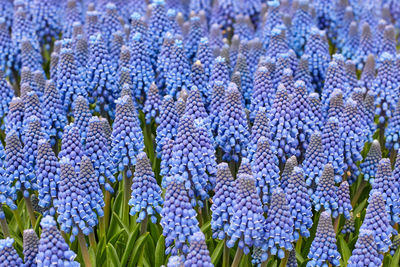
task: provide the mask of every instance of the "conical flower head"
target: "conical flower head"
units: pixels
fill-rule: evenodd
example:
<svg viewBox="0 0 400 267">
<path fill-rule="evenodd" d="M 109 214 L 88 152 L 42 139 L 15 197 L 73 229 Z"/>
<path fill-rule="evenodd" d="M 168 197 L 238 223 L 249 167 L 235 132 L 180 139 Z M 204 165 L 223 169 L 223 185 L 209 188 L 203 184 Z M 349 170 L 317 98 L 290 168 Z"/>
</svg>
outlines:
<svg viewBox="0 0 400 267">
<path fill-rule="evenodd" d="M 322 174 L 317 185 L 317 189 L 312 196 L 313 203 L 317 211 L 321 209 L 322 206 L 325 209 L 327 213 L 331 214 L 335 219 L 338 215 L 338 203 L 339 199 L 337 193 L 337 189 L 335 185 L 334 176 L 334 170 L 332 164 L 328 163 L 325 166 Z"/>
<path fill-rule="evenodd" d="M 229 71 L 229 67 L 224 57 L 219 56 L 214 60 L 210 78 L 209 83 L 209 85 L 212 89 L 217 81 L 218 81 L 222 82 L 225 87 L 228 87 L 229 82 L 230 78 Z"/>
<path fill-rule="evenodd" d="M 243 250 L 245 254 L 249 253 L 251 247 L 261 241 L 263 234 L 263 227 L 264 221 L 262 205 L 261 201 L 256 191 L 255 180 L 252 176 L 243 173 L 236 181 L 236 200 L 233 206 L 233 216 L 231 219 L 229 228 L 227 234 L 230 238 L 226 245 L 230 248 L 232 248 L 238 240 L 238 247 Z"/>
<path fill-rule="evenodd" d="M 161 213 L 161 221 L 160 223 L 163 228 L 163 235 L 166 237 L 165 244 L 167 248 L 165 253 L 175 255 L 179 252 L 188 253 L 188 242 L 191 235 L 200 230 L 196 217 L 197 215 L 190 202 L 187 190 L 185 189 L 185 185 L 177 180 L 173 179 L 168 185 L 166 191 L 164 204 Z"/>
<path fill-rule="evenodd" d="M 32 91 L 31 91 L 26 94 L 26 95 L 22 97 L 22 99 L 24 103 L 24 116 L 23 125 L 26 127 L 31 116 L 34 116 L 41 120 L 43 119 L 42 114 L 42 108 L 39 97 L 38 96 L 36 92 Z M 23 84 L 26 85 L 28 84 Z"/>
<path fill-rule="evenodd" d="M 195 119 L 194 124 L 197 129 L 199 136 L 199 140 L 198 140 L 200 147 L 202 151 L 204 161 L 207 172 L 210 176 L 208 179 L 213 180 L 211 183 L 214 187 L 215 183 L 216 166 L 217 167 L 215 152 L 216 153 L 214 146 L 214 139 L 211 131 L 209 127 L 208 121 L 201 119 Z"/>
<path fill-rule="evenodd" d="M 57 264 L 74 267 L 81 266 L 78 262 L 74 261 L 76 254 L 71 250 L 70 250 L 68 245 L 65 241 L 60 232 L 57 228 L 57 224 L 52 216 L 46 215 L 41 221 L 42 233 L 40 237 L 38 251 L 39 251 L 37 255 L 36 260 L 38 267 L 50 266 L 53 264 Z"/>
<path fill-rule="evenodd" d="M 84 190 L 85 185 L 79 180 L 73 166 L 67 156 L 60 159 L 60 180 L 57 201 L 57 210 L 58 216 L 57 221 L 60 225 L 61 230 L 66 233 L 71 233 L 70 239 L 72 243 L 80 230 L 84 235 L 88 235 L 93 231 L 93 227 L 97 224 L 97 217 L 90 205 L 91 198 Z"/>
<path fill-rule="evenodd" d="M 338 212 L 339 214 L 343 214 L 346 219 L 350 219 L 350 215 L 352 211 L 352 206 L 350 200 L 350 193 L 349 184 L 347 181 L 343 181 L 340 185 L 337 191 L 338 199 Z"/>
<path fill-rule="evenodd" d="M 233 213 L 233 207 L 235 203 L 236 194 L 236 190 L 235 183 L 227 163 L 220 163 L 217 167 L 216 181 L 215 194 L 213 197 L 213 203 L 211 207 L 212 214 L 211 225 L 213 233 L 213 238 L 224 239 L 226 234 L 227 234 Z"/>
<path fill-rule="evenodd" d="M 222 111 L 224 104 L 225 88 L 226 88 L 223 82 L 221 81 L 216 81 L 214 84 L 212 89 L 211 100 L 209 107 L 209 115 L 211 126 L 214 134 L 215 136 L 218 132 L 218 128 L 220 120 L 220 112 Z"/>
<path fill-rule="evenodd" d="M 285 163 L 285 165 L 281 175 L 281 185 L 280 185 L 282 189 L 285 189 L 288 184 L 289 179 L 295 167 L 298 166 L 298 162 L 296 156 L 291 156 Z"/>
<path fill-rule="evenodd" d="M 24 108 L 24 104 L 21 98 L 17 97 L 14 97 L 9 104 L 9 112 L 7 115 L 6 134 L 8 133 L 12 130 L 16 131 L 19 136 L 22 136 L 23 132 L 23 128 Z"/>
<path fill-rule="evenodd" d="M 372 185 L 372 191 L 379 191 L 382 195 L 385 201 L 386 205 L 386 211 L 390 216 L 391 220 L 396 223 L 400 220 L 399 215 L 399 203 L 398 196 L 399 194 L 397 184 L 392 172 L 390 160 L 389 158 L 382 158 L 379 162 L 376 172 L 375 179 Z"/>
<path fill-rule="evenodd" d="M 176 96 L 178 92 L 184 89 L 189 90 L 191 83 L 191 70 L 188 59 L 184 53 L 184 49 L 183 45 L 182 40 L 176 39 L 171 54 L 171 58 L 169 63 L 168 70 L 166 77 L 166 89 L 168 93 L 173 96 Z"/>
<path fill-rule="evenodd" d="M 321 102 L 323 106 L 323 111 L 324 111 L 326 115 L 330 106 L 330 101 L 335 90 L 340 90 L 342 93 L 346 91 L 345 84 L 345 79 L 343 66 L 339 65 L 336 61 L 331 61 L 327 70 L 324 86 L 321 97 Z M 338 60 L 344 61 L 344 57 L 343 59 L 341 55 L 337 57 L 340 59 Z"/>
<path fill-rule="evenodd" d="M 16 58 L 16 54 L 14 45 L 12 41 L 10 31 L 9 33 L 9 28 L 7 25 L 7 21 L 4 16 L 9 12 L 7 12 L 2 14 L 3 17 L 0 18 L 0 47 L 1 51 L 3 51 L 2 55 L 0 57 L 1 69 L 2 71 L 6 71 L 6 67 L 8 68 L 7 73 L 8 75 L 10 72 L 10 68 L 14 65 Z M 4 3 L 8 3 L 12 5 L 12 3 L 10 2 L 2 2 Z M 12 11 L 8 13 L 12 15 Z"/>
<path fill-rule="evenodd" d="M 351 59 L 355 57 L 356 52 L 359 47 L 360 39 L 359 31 L 358 30 L 358 26 L 357 22 L 353 21 L 350 25 L 348 31 L 348 35 L 347 35 L 344 43 L 342 49 L 342 54 L 347 58 Z"/>
<path fill-rule="evenodd" d="M 369 24 L 365 22 L 362 26 L 360 41 L 358 49 L 356 51 L 355 59 L 356 65 L 359 70 L 363 69 L 363 68 L 367 61 L 370 54 L 376 54 L 377 51 L 374 37 L 371 28 Z"/>
<path fill-rule="evenodd" d="M 42 57 L 40 53 L 40 50 L 36 50 L 33 46 L 30 39 L 24 37 L 21 41 L 20 47 L 21 53 L 20 55 L 21 59 L 21 66 L 24 67 L 29 67 L 32 71 L 41 70 L 42 68 Z"/>
<path fill-rule="evenodd" d="M 202 205 L 201 201 L 207 200 L 208 196 L 207 192 L 209 188 L 208 181 L 209 181 L 203 156 L 199 141 L 199 133 L 194 124 L 194 117 L 187 115 L 181 117 L 172 153 L 172 167 L 171 171 L 179 181 L 184 183 L 187 190 L 188 190 L 193 206 L 196 206 L 196 199 L 199 198 L 198 204 Z"/>
<path fill-rule="evenodd" d="M 312 135 L 304 157 L 304 160 L 302 164 L 306 177 L 306 183 L 308 187 L 313 187 L 318 184 L 320 176 L 321 176 L 323 168 L 326 162 L 326 156 L 323 150 L 322 141 L 322 136 L 321 132 L 317 131 L 312 134 Z"/>
<path fill-rule="evenodd" d="M 162 188 L 166 188 L 172 174 L 172 171 L 171 173 L 173 155 L 172 153 L 174 145 L 174 140 L 167 137 L 166 137 L 164 141 L 164 143 L 162 147 L 161 161 L 160 168 L 160 175 L 164 177 L 163 178 L 161 184 Z"/>
<path fill-rule="evenodd" d="M 376 243 L 375 243 L 372 231 L 368 230 L 363 230 L 359 232 L 359 237 L 355 245 L 355 249 L 353 250 L 352 255 L 349 259 L 348 266 L 353 267 L 359 266 L 360 264 L 366 266 L 366 265 L 371 266 L 382 266 L 383 256 L 378 252 Z"/>
<path fill-rule="evenodd" d="M 190 25 L 189 31 L 186 37 L 185 48 L 185 52 L 188 59 L 190 60 L 194 58 L 198 49 L 199 43 L 201 39 L 201 38 L 205 36 L 205 33 L 202 28 L 201 25 L 200 17 L 196 15 L 190 17 L 189 23 Z"/>
<path fill-rule="evenodd" d="M 151 57 L 154 63 L 158 55 L 162 45 L 165 34 L 170 28 L 170 24 L 167 17 L 166 13 L 165 0 L 158 0 L 153 2 L 151 5 L 152 9 L 151 15 L 149 19 L 149 27 L 148 31 L 152 34 L 149 34 L 149 47 L 151 47 L 150 57 Z"/>
<path fill-rule="evenodd" d="M 281 25 L 283 24 L 282 15 L 282 14 L 279 9 L 280 9 L 280 1 L 274 0 L 272 1 L 268 1 L 267 3 L 269 11 L 270 10 L 265 17 L 265 22 L 264 26 L 262 30 L 263 42 L 265 48 L 268 48 L 271 36 L 271 32 L 276 26 Z"/>
<path fill-rule="evenodd" d="M 157 222 L 156 214 L 160 214 L 162 208 L 163 200 L 161 196 L 161 190 L 158 185 L 151 167 L 150 162 L 145 152 L 138 153 L 136 160 L 136 165 L 131 188 L 132 190 L 131 198 L 128 205 L 132 206 L 130 213 L 133 217 L 136 214 L 138 214 L 137 222 L 142 222 L 146 217 L 150 217 L 152 222 L 155 223 Z"/>
<path fill-rule="evenodd" d="M 364 230 L 368 230 L 372 231 L 375 243 L 377 245 L 378 251 L 384 253 L 388 251 L 392 243 L 390 239 L 392 235 L 392 227 L 390 224 L 390 217 L 388 213 L 385 209 L 385 202 L 384 197 L 382 193 L 376 190 L 372 190 L 369 197 L 368 202 L 365 218 L 361 226 L 360 231 Z"/>
<path fill-rule="evenodd" d="M 193 87 L 197 87 L 201 94 L 202 100 L 204 103 L 204 105 L 208 107 L 208 102 L 211 98 L 211 96 L 209 90 L 207 78 L 204 71 L 203 64 L 198 60 L 192 64 L 192 77 Z"/>
<path fill-rule="evenodd" d="M 373 184 L 377 169 L 379 163 L 382 158 L 382 154 L 380 144 L 378 140 L 374 140 L 371 145 L 370 149 L 366 157 L 362 163 L 360 165 L 361 171 L 364 175 L 364 179 L 372 184 Z"/>
<path fill-rule="evenodd" d="M 372 86 L 375 79 L 376 72 L 375 63 L 375 59 L 374 54 L 369 54 L 366 59 L 366 62 L 361 74 L 360 81 L 360 85 L 361 85 L 367 89 L 368 91 L 372 90 Z"/>
<path fill-rule="evenodd" d="M 220 115 L 220 122 L 218 131 L 217 142 L 225 153 L 223 157 L 226 160 L 233 160 L 237 163 L 239 160 L 239 156 L 247 156 L 247 146 L 249 142 L 249 134 L 246 114 L 241 102 L 241 96 L 236 85 L 234 83 L 230 83 L 225 93 L 225 102 Z"/>
<path fill-rule="evenodd" d="M 260 138 L 263 137 L 267 138 L 270 142 L 271 137 L 270 126 L 270 122 L 267 116 L 266 108 L 260 107 L 257 111 L 255 118 L 254 123 L 251 129 L 250 143 L 249 154 L 249 159 L 252 159 L 255 152 L 256 152 L 257 148 L 257 144 Z"/>
<path fill-rule="evenodd" d="M 249 159 L 247 158 L 242 158 L 242 160 L 239 169 L 237 173 L 237 175 L 245 174 L 253 176 L 252 170 L 251 163 Z"/>
<path fill-rule="evenodd" d="M 299 59 L 299 60 L 297 68 L 295 72 L 294 79 L 295 81 L 302 80 L 306 85 L 307 91 L 308 93 L 312 93 L 313 92 L 313 88 L 311 74 L 309 68 L 309 64 L 310 56 L 305 54 Z"/>
<path fill-rule="evenodd" d="M 203 119 L 208 121 L 208 115 L 203 101 L 199 90 L 196 86 L 192 86 L 189 92 L 189 96 L 186 102 L 185 115 L 191 116 L 195 119 Z"/>
<path fill-rule="evenodd" d="M 120 21 L 119 18 L 118 10 L 116 4 L 112 3 L 107 3 L 105 7 L 105 12 L 103 20 L 103 32 L 105 40 L 105 44 L 106 43 L 108 48 L 110 48 L 110 46 L 112 38 L 113 33 L 118 31 L 122 31 L 123 29 Z"/>
<path fill-rule="evenodd" d="M 383 34 L 383 39 L 377 39 L 380 40 L 382 42 L 380 46 L 379 53 L 381 55 L 384 53 L 388 53 L 395 57 L 396 53 L 396 44 L 395 29 L 393 25 L 388 25 L 386 26 L 385 26 Z"/>
<path fill-rule="evenodd" d="M 13 238 L 8 237 L 5 239 L 0 239 L 0 247 L 1 259 L 0 259 L 3 266 L 25 266 L 25 265 L 22 260 L 13 246 L 14 240 Z"/>
<path fill-rule="evenodd" d="M 66 128 L 62 139 L 61 150 L 58 155 L 59 158 L 66 157 L 69 159 L 69 163 L 75 168 L 76 173 L 79 173 L 81 160 L 84 154 L 81 136 L 79 129 L 73 124 L 69 124 Z"/>
<path fill-rule="evenodd" d="M 186 257 L 185 261 L 184 266 L 188 266 L 187 267 L 200 265 L 206 267 L 211 267 L 215 266 L 211 263 L 211 259 L 210 254 L 207 247 L 204 234 L 200 231 L 195 233 L 190 237 L 189 242 L 190 244 L 189 251 Z"/>
<path fill-rule="evenodd" d="M 161 99 L 157 85 L 153 82 L 148 90 L 146 100 L 144 104 L 143 111 L 145 113 L 146 123 L 150 124 L 153 117 L 158 125 L 160 122 L 160 117 L 159 119 L 161 106 L 162 106 Z"/>
<path fill-rule="evenodd" d="M 101 13 L 95 10 L 89 10 L 86 12 L 85 23 L 85 30 L 86 34 L 89 38 L 101 32 L 101 26 L 102 28 L 101 21 Z"/>
<path fill-rule="evenodd" d="M 287 187 L 285 189 L 288 204 L 291 210 L 291 215 L 294 221 L 294 227 L 296 231 L 294 233 L 295 240 L 298 240 L 299 235 L 306 237 L 306 238 L 310 236 L 309 230 L 313 224 L 312 217 L 312 206 L 311 199 L 307 191 L 307 187 L 305 181 L 304 172 L 302 168 L 295 166 L 289 178 Z"/>
<path fill-rule="evenodd" d="M 119 98 L 116 102 L 116 110 L 115 119 L 113 124 L 111 156 L 116 167 L 121 171 L 125 168 L 133 166 L 135 163 L 136 155 L 144 149 L 143 134 L 137 116 L 137 114 L 129 100 L 132 98 L 125 96 Z"/>
<path fill-rule="evenodd" d="M 339 118 L 343 117 L 344 107 L 343 98 L 343 94 L 342 90 L 338 89 L 334 89 L 334 90 L 330 96 L 328 104 L 328 108 L 325 114 L 327 120 L 328 118 L 334 117 Z"/>
<path fill-rule="evenodd" d="M 162 147 L 164 144 L 164 138 L 174 139 L 177 133 L 178 124 L 179 122 L 179 118 L 175 106 L 174 101 L 171 95 L 164 96 L 162 106 L 160 112 L 160 123 L 157 128 L 156 133 L 156 139 L 157 149 L 156 147 L 157 156 L 160 157 L 163 151 Z"/>
<path fill-rule="evenodd" d="M 257 149 L 252 162 L 252 168 L 256 181 L 256 186 L 258 193 L 261 197 L 264 209 L 266 212 L 270 203 L 270 197 L 273 191 L 279 184 L 279 161 L 276 154 L 271 149 L 270 143 L 270 139 L 263 136 L 258 139 L 257 145 Z"/>
<path fill-rule="evenodd" d="M 88 41 L 84 35 L 80 34 L 74 40 L 75 44 L 74 45 L 74 51 L 76 59 L 77 64 L 80 71 L 86 72 L 86 67 L 89 57 L 89 48 Z"/>
<path fill-rule="evenodd" d="M 329 263 L 335 266 L 339 266 L 340 262 L 339 261 L 341 257 L 337 249 L 336 242 L 336 235 L 333 228 L 331 219 L 330 215 L 327 211 L 323 211 L 320 215 L 316 234 L 311 246 L 308 257 L 312 261 L 308 262 L 308 266 L 322 266 L 325 264 Z"/>
<path fill-rule="evenodd" d="M 28 229 L 23 231 L 23 247 L 24 261 L 26 266 L 36 266 L 36 259 L 38 252 L 39 239 L 33 229 Z"/>
<path fill-rule="evenodd" d="M 322 106 L 319 95 L 318 93 L 310 93 L 307 99 L 312 113 L 313 113 L 312 117 L 314 118 L 314 125 L 316 130 L 322 131 L 323 127 L 324 117 L 324 115 L 322 111 Z"/>
<path fill-rule="evenodd" d="M 92 115 L 89 109 L 89 104 L 86 98 L 82 96 L 78 96 L 75 100 L 73 105 L 74 113 L 74 124 L 80 131 L 83 142 L 85 142 L 88 128 L 89 122 L 92 116 Z"/>
<path fill-rule="evenodd" d="M 294 221 L 291 215 L 291 209 L 289 205 L 288 206 L 287 196 L 283 190 L 278 186 L 273 192 L 271 198 L 271 207 L 268 213 L 268 218 L 267 218 L 264 231 L 267 233 L 265 239 L 265 243 L 262 247 L 264 251 L 269 251 L 273 255 L 277 255 L 280 259 L 284 258 L 285 253 L 284 250 L 291 251 L 293 248 L 292 242 L 294 241 Z"/>
<path fill-rule="evenodd" d="M 400 140 L 399 136 L 400 124 L 400 100 L 399 100 L 396 106 L 396 108 L 392 117 L 390 118 L 389 119 L 387 128 L 385 132 L 386 140 L 386 146 L 387 148 L 391 148 L 397 151 L 400 147 Z"/>
<path fill-rule="evenodd" d="M 255 118 L 257 111 L 262 107 L 268 112 L 273 104 L 273 100 L 275 95 L 275 89 L 273 84 L 273 80 L 271 78 L 271 72 L 265 67 L 259 67 L 254 75 L 254 85 L 253 92 L 251 100 L 250 108 L 251 114 L 251 118 Z"/>
<path fill-rule="evenodd" d="M 25 197 L 29 196 L 28 189 L 37 189 L 35 183 L 34 185 L 35 176 L 29 163 L 27 158 L 24 153 L 24 150 L 20 141 L 19 137 L 15 131 L 12 131 L 7 134 L 6 139 L 6 144 L 5 151 L 6 155 L 5 162 L 5 174 L 8 178 L 10 185 L 14 184 L 15 188 L 12 193 L 15 194 L 15 189 L 22 192 Z"/>
<path fill-rule="evenodd" d="M 290 41 L 291 45 L 298 55 L 302 55 L 304 51 L 304 47 L 307 41 L 311 28 L 313 24 L 313 19 L 309 11 L 309 1 L 308 0 L 304 1 L 299 1 L 299 7 L 293 15 L 291 28 L 290 31 Z"/>
<path fill-rule="evenodd" d="M 172 33 L 171 32 L 167 32 L 164 37 L 164 40 L 159 54 L 158 54 L 156 67 L 155 67 L 157 75 L 156 79 L 156 83 L 157 85 L 160 89 L 165 87 L 166 78 L 168 71 L 169 64 L 171 57 L 170 58 L 174 44 L 174 38 Z"/>
<path fill-rule="evenodd" d="M 79 5 L 76 0 L 68 0 L 67 3 L 65 11 L 64 19 L 62 27 L 62 36 L 65 38 L 71 38 L 72 36 L 72 32 L 73 28 L 72 27 L 73 23 L 78 22 L 82 22 L 82 16 L 81 11 L 79 7 Z"/>
<path fill-rule="evenodd" d="M 204 37 L 205 38 L 201 38 L 199 44 L 195 59 L 201 62 L 202 65 L 204 69 L 206 79 L 205 82 L 209 82 L 210 77 L 212 69 L 214 57 L 213 56 L 213 52 L 209 42 L 208 38 Z"/>
</svg>

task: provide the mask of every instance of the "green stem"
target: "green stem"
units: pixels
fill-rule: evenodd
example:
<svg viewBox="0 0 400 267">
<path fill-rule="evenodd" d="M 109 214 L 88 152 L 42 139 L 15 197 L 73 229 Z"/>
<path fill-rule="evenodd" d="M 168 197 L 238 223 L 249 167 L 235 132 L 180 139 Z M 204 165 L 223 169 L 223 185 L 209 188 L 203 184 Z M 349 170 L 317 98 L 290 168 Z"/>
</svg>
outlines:
<svg viewBox="0 0 400 267">
<path fill-rule="evenodd" d="M 145 123 L 145 138 L 147 139 L 147 143 L 148 145 L 146 146 L 147 148 L 149 158 L 151 162 L 152 162 L 154 158 L 154 154 L 153 143 L 151 129 L 151 124 L 149 124 Z"/>
<path fill-rule="evenodd" d="M 296 251 L 300 252 L 301 250 L 302 241 L 302 237 L 300 236 L 298 241 L 296 243 Z"/>
<path fill-rule="evenodd" d="M 99 223 L 100 235 L 99 239 L 100 241 L 101 237 L 105 237 L 106 236 L 105 233 L 106 233 L 105 228 L 105 218 L 104 216 L 99 219 Z"/>
<path fill-rule="evenodd" d="M 285 250 L 285 256 L 281 261 L 280 265 L 281 267 L 285 267 L 287 264 L 287 263 L 289 256 L 290 253 L 289 252 Z"/>
<path fill-rule="evenodd" d="M 202 210 L 199 206 L 198 210 L 198 214 L 197 218 L 198 216 L 199 225 L 200 229 L 203 225 L 203 221 Z"/>
<path fill-rule="evenodd" d="M 3 237 L 3 238 L 10 237 L 10 235 L 7 222 L 6 219 L 0 219 L 0 224 L 2 229 Z"/>
<path fill-rule="evenodd" d="M 229 252 L 230 254 L 230 249 L 228 248 L 226 244 L 227 240 L 227 238 L 225 238 L 223 242 L 224 242 L 223 259 L 223 267 L 228 267 L 230 266 L 229 264 L 230 256 Z"/>
<path fill-rule="evenodd" d="M 238 267 L 243 254 L 243 250 L 239 248 L 238 247 L 232 264 L 231 267 Z"/>
<path fill-rule="evenodd" d="M 97 244 L 96 239 L 94 233 L 95 232 L 91 232 L 89 235 L 89 239 L 90 245 L 94 250 L 96 250 L 96 246 Z"/>
<path fill-rule="evenodd" d="M 25 202 L 28 212 L 32 225 L 33 229 L 35 227 L 36 223 L 36 218 L 34 212 L 34 211 L 30 197 L 28 196 L 29 197 L 24 197 Z"/>
<path fill-rule="evenodd" d="M 336 234 L 337 232 L 340 220 L 340 215 L 338 216 L 337 217 L 334 222 L 334 230 Z"/>
<path fill-rule="evenodd" d="M 106 233 L 109 225 L 110 212 L 111 206 L 111 193 L 109 191 L 105 190 L 105 200 L 104 215 L 103 219 L 104 223 L 104 229 Z"/>
<path fill-rule="evenodd" d="M 124 189 L 124 200 L 123 215 L 124 221 L 127 226 L 129 225 L 129 207 L 130 191 L 130 182 L 126 174 L 126 170 L 124 170 L 123 173 L 123 179 L 124 185 L 123 183 Z"/>
<path fill-rule="evenodd" d="M 85 238 L 80 229 L 77 237 L 79 245 L 81 249 L 82 255 L 83 260 L 86 267 L 92 267 L 89 254 L 88 249 Z"/>
<path fill-rule="evenodd" d="M 23 233 L 24 227 L 22 223 L 22 220 L 17 210 L 14 210 L 12 211 L 15 219 L 17 223 L 19 229 L 21 233 Z"/>
<path fill-rule="evenodd" d="M 141 226 L 140 235 L 142 235 L 146 233 L 147 231 L 147 227 L 148 217 L 146 216 L 144 220 L 141 222 Z"/>
<path fill-rule="evenodd" d="M 358 199 L 360 196 L 362 192 L 366 185 L 366 182 L 363 178 L 361 182 L 361 183 L 358 189 L 355 194 L 351 204 L 352 204 L 353 208 L 354 207 L 358 200 Z"/>
</svg>

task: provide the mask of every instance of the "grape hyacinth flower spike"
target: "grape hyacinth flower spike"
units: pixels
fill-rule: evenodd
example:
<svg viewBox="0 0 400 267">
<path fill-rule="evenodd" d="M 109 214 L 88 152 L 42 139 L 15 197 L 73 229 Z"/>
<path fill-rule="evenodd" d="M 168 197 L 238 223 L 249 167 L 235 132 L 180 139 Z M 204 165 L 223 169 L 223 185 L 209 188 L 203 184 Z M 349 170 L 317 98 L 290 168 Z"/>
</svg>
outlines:
<svg viewBox="0 0 400 267">
<path fill-rule="evenodd" d="M 145 152 L 142 152 L 137 155 L 136 162 L 135 171 L 133 177 L 131 189 L 132 189 L 131 199 L 129 201 L 129 205 L 132 206 L 129 214 L 133 216 L 138 213 L 137 223 L 146 222 L 148 216 L 153 224 L 157 222 L 156 214 L 160 214 L 162 208 L 163 200 L 161 196 L 161 190 L 157 183 L 156 179 L 154 178 L 154 174 L 150 164 L 150 162 Z"/>
<path fill-rule="evenodd" d="M 200 231 L 195 233 L 189 238 L 190 248 L 189 246 L 189 251 L 186 257 L 184 265 L 185 267 L 198 266 L 211 267 L 215 266 L 211 263 L 211 258 L 207 247 L 204 234 Z"/>
<path fill-rule="evenodd" d="M 27 266 L 23 263 L 23 261 L 20 257 L 17 252 L 13 247 L 14 239 L 12 238 L 7 237 L 6 239 L 0 239 L 0 254 L 1 256 L 0 261 L 3 266 L 19 266 L 23 267 Z"/>
<path fill-rule="evenodd" d="M 383 255 L 378 252 L 376 243 L 375 243 L 372 230 L 367 230 L 360 231 L 358 239 L 355 245 L 355 249 L 353 250 L 352 255 L 349 259 L 348 264 L 349 267 L 356 267 L 361 265 L 366 266 L 381 266 L 383 261 Z"/>
<path fill-rule="evenodd" d="M 345 219 L 349 220 L 351 215 L 352 210 L 352 206 L 350 200 L 350 193 L 349 184 L 347 181 L 343 181 L 340 185 L 337 191 L 338 199 L 338 213 L 344 215 Z"/>
<path fill-rule="evenodd" d="M 38 252 L 39 239 L 34 230 L 32 229 L 28 229 L 23 231 L 23 247 L 24 261 L 26 266 L 36 266 L 36 259 Z"/>
<path fill-rule="evenodd" d="M 146 124 L 150 124 L 153 118 L 155 121 L 155 123 L 160 124 L 160 110 L 162 106 L 162 102 L 161 99 L 157 85 L 153 82 L 150 86 L 147 93 L 146 99 L 144 104 L 143 111 L 145 114 Z"/>
<path fill-rule="evenodd" d="M 306 151 L 302 165 L 305 173 L 306 179 L 306 183 L 308 187 L 314 187 L 318 184 L 320 175 L 321 176 L 323 168 L 326 162 L 326 157 L 323 150 L 322 141 L 322 137 L 321 132 L 315 131 L 311 136 L 309 144 Z"/>
<path fill-rule="evenodd" d="M 61 150 L 58 155 L 58 158 L 67 157 L 77 173 L 79 173 L 81 160 L 84 154 L 83 146 L 80 131 L 74 124 L 70 124 L 64 128 L 65 132 L 63 136 L 61 146 Z"/>
<path fill-rule="evenodd" d="M 89 122 L 92 117 L 92 115 L 89 109 L 89 103 L 86 98 L 82 96 L 78 96 L 75 100 L 73 104 L 74 124 L 80 131 L 81 135 L 82 141 L 85 142 L 88 128 Z"/>
<path fill-rule="evenodd" d="M 379 163 L 382 158 L 381 146 L 378 140 L 374 140 L 371 145 L 370 149 L 366 157 L 362 163 L 360 165 L 361 172 L 364 174 L 364 181 L 368 181 L 372 184 L 373 184 L 377 169 Z"/>
<path fill-rule="evenodd" d="M 176 110 L 174 101 L 171 95 L 164 96 L 162 106 L 160 112 L 160 123 L 156 130 L 156 140 L 157 148 L 156 146 L 157 157 L 161 157 L 163 150 L 162 148 L 164 144 L 165 138 L 174 139 L 176 135 L 179 119 L 178 114 Z"/>
</svg>

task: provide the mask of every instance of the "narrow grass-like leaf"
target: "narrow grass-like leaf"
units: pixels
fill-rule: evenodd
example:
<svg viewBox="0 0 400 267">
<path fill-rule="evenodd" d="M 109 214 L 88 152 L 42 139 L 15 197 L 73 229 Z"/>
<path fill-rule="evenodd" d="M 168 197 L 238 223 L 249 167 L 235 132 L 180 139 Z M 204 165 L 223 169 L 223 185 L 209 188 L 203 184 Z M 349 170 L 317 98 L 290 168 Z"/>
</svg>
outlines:
<svg viewBox="0 0 400 267">
<path fill-rule="evenodd" d="M 160 235 L 160 236 L 157 243 L 155 251 L 155 266 L 158 267 L 159 267 L 164 264 L 165 256 L 165 237 L 162 235 Z"/>
<path fill-rule="evenodd" d="M 390 267 L 397 267 L 399 266 L 400 254 L 400 247 L 398 248 L 397 249 L 393 257 L 392 256 L 392 260 L 390 264 Z M 384 264 L 383 266 L 385 266 Z"/>
<path fill-rule="evenodd" d="M 141 251 L 143 246 L 146 242 L 147 237 L 148 239 L 149 234 L 148 232 L 138 238 L 134 246 L 134 249 L 131 255 L 131 259 L 130 263 L 136 264 L 138 262 L 139 258 L 140 254 L 141 256 Z"/>
<path fill-rule="evenodd" d="M 111 260 L 111 261 L 114 265 L 115 266 L 121 266 L 118 255 L 113 245 L 109 243 L 107 245 L 107 258 Z"/>
<path fill-rule="evenodd" d="M 351 254 L 351 252 L 346 242 L 343 238 L 343 236 L 339 235 L 338 238 L 340 246 L 340 250 L 342 257 L 343 260 L 345 264 L 344 266 L 347 266 L 348 259 L 350 258 Z"/>
<path fill-rule="evenodd" d="M 222 255 L 224 247 L 224 240 L 220 240 L 217 246 L 214 250 L 211 256 L 211 262 L 216 266 L 220 259 Z"/>
<path fill-rule="evenodd" d="M 128 241 L 126 244 L 126 247 L 122 256 L 121 261 L 121 266 L 126 266 L 134 246 L 137 236 L 139 232 L 139 225 L 138 223 L 134 230 L 129 236 Z"/>
</svg>

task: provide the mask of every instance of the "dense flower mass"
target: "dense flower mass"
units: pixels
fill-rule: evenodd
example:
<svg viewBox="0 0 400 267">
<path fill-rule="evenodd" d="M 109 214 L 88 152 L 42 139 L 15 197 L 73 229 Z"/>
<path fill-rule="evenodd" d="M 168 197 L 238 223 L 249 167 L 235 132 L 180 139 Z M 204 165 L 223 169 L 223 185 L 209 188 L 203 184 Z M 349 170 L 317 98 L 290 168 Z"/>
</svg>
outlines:
<svg viewBox="0 0 400 267">
<path fill-rule="evenodd" d="M 365 266 L 398 266 L 400 209 L 400 41 L 400 0 L 394 0 L 81 0 L 0 0 L 0 266 L 199 266 Z"/>
</svg>

